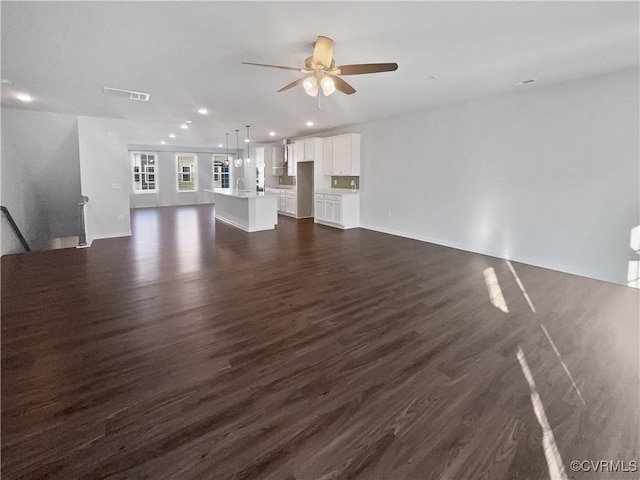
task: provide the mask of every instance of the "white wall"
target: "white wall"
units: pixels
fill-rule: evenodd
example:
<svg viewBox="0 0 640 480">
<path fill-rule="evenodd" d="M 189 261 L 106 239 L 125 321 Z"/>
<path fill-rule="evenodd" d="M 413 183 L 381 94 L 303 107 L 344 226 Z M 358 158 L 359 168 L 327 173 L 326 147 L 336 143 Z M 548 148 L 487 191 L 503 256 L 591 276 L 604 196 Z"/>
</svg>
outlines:
<svg viewBox="0 0 640 480">
<path fill-rule="evenodd" d="M 129 164 L 127 147 L 123 137 L 127 130 L 127 122 L 122 120 L 82 116 L 78 116 L 78 130 L 82 194 L 89 197 L 89 202 L 86 206 L 86 224 L 88 241 L 95 239 L 130 235 L 129 174 Z"/>
<path fill-rule="evenodd" d="M 630 248 L 630 231 L 640 223 L 639 130 L 639 73 L 634 69 L 560 84 L 522 88 L 510 94 L 447 106 L 341 130 L 362 133 L 361 216 L 363 226 L 373 229 L 622 284 L 626 284 L 628 263 L 639 258 Z"/>
<path fill-rule="evenodd" d="M 46 249 L 52 238 L 79 235 L 79 214 L 77 204 L 80 198 L 80 173 L 77 118 L 69 115 L 2 108 L 2 204 L 8 208 L 32 249 Z M 1 254 L 15 253 L 24 251 L 3 214 L 1 222 L 2 237 Z"/>
</svg>

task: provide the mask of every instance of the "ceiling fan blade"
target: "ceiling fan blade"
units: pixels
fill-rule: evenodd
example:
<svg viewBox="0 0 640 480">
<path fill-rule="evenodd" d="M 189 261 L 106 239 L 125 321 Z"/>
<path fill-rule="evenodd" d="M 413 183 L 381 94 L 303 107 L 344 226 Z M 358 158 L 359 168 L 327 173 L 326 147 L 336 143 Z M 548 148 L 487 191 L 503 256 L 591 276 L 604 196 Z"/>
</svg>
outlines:
<svg viewBox="0 0 640 480">
<path fill-rule="evenodd" d="M 315 43 L 313 55 L 312 59 L 314 64 L 323 66 L 327 69 L 329 69 L 331 65 L 333 56 L 333 40 L 327 37 L 322 36 L 318 36 Z"/>
<path fill-rule="evenodd" d="M 302 84 L 305 79 L 304 77 L 303 77 L 283 87 L 276 92 L 282 92 L 292 88 L 298 85 Z"/>
<path fill-rule="evenodd" d="M 240 62 L 243 64 L 248 65 L 259 66 L 264 67 L 281 69 L 294 71 L 301 72 L 300 68 L 281 66 L 275 65 L 263 64 L 247 62 Z"/>
<path fill-rule="evenodd" d="M 340 75 L 353 75 L 375 73 L 392 71 L 396 71 L 398 67 L 397 63 L 377 63 L 373 64 L 359 64 L 338 66 L 337 68 L 340 70 Z"/>
<path fill-rule="evenodd" d="M 336 89 L 348 95 L 350 95 L 356 92 L 356 90 L 349 84 L 338 76 L 331 76 L 331 78 L 333 78 L 335 85 Z"/>
</svg>

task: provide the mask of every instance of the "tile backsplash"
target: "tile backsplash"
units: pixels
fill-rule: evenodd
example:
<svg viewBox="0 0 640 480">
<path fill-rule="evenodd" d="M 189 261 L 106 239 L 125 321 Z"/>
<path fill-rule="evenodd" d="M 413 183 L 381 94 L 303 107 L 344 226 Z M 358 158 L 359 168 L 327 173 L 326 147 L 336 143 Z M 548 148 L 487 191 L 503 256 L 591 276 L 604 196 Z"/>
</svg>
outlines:
<svg viewBox="0 0 640 480">
<path fill-rule="evenodd" d="M 360 189 L 359 182 L 359 176 L 331 176 L 331 188 L 344 188 L 348 189 L 352 188 L 351 183 L 352 179 L 355 183 L 355 189 Z"/>
<path fill-rule="evenodd" d="M 296 177 L 294 176 L 288 176 L 285 169 L 284 173 L 281 177 L 280 175 L 278 181 L 279 185 L 296 185 Z"/>
</svg>

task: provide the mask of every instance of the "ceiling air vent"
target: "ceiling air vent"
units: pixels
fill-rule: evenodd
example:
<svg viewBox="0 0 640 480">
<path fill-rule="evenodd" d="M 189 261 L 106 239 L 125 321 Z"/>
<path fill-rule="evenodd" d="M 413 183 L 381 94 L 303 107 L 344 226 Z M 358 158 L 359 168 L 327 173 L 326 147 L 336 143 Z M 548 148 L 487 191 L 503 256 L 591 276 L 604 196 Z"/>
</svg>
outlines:
<svg viewBox="0 0 640 480">
<path fill-rule="evenodd" d="M 145 101 L 145 102 L 149 100 L 150 95 L 147 93 L 131 91 L 126 90 L 107 87 L 104 87 L 104 91 L 105 95 L 123 98 L 127 98 L 132 100 Z"/>
<path fill-rule="evenodd" d="M 513 86 L 522 86 L 530 84 L 537 82 L 537 78 L 532 78 L 534 79 L 530 79 L 526 80 L 513 84 Z"/>
</svg>

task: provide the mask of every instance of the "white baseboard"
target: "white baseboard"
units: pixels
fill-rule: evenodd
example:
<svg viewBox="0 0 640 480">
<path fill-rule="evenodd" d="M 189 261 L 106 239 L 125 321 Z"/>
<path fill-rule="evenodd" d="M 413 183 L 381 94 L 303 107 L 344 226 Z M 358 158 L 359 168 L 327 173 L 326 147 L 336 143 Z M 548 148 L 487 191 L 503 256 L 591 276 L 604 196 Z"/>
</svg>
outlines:
<svg viewBox="0 0 640 480">
<path fill-rule="evenodd" d="M 506 257 L 502 254 L 498 252 L 488 250 L 484 251 L 472 249 L 465 245 L 432 237 L 420 235 L 408 232 L 371 225 L 360 224 L 361 228 L 387 234 L 434 244 L 468 252 L 492 257 L 504 260 L 508 260 L 533 266 L 552 270 L 560 272 L 620 285 L 627 286 L 626 284 L 613 281 L 573 267 L 558 263 L 522 256 Z"/>
<path fill-rule="evenodd" d="M 94 235 L 91 241 L 96 240 L 112 238 L 124 237 L 132 235 L 131 231 L 127 231 L 129 232 L 119 232 L 108 234 Z"/>
<path fill-rule="evenodd" d="M 225 223 L 240 229 L 246 232 L 249 232 L 249 229 L 242 225 L 238 223 L 216 214 L 215 217 L 216 220 L 219 220 Z"/>
</svg>

